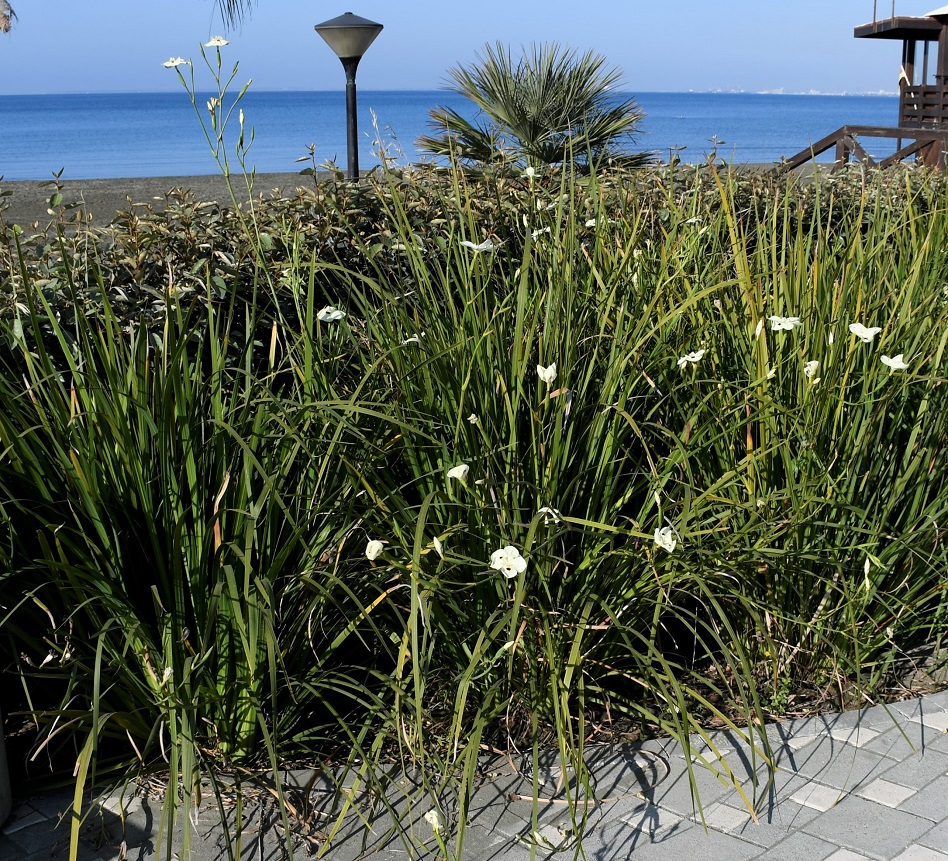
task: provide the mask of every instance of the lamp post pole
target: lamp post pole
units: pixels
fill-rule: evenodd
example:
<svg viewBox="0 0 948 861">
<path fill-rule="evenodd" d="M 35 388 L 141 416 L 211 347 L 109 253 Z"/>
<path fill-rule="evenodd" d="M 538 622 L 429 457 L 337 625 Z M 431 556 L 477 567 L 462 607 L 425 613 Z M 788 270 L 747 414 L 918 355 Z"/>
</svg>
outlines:
<svg viewBox="0 0 948 861">
<path fill-rule="evenodd" d="M 357 180 L 359 175 L 358 154 L 357 92 L 356 87 L 356 72 L 360 57 L 341 58 L 346 76 L 347 145 L 348 180 Z"/>
<path fill-rule="evenodd" d="M 368 20 L 348 12 L 343 15 L 315 26 L 315 30 L 327 43 L 342 62 L 346 76 L 347 148 L 348 152 L 347 177 L 351 182 L 359 178 L 356 73 L 359 62 L 367 49 L 383 29 L 383 25 Z"/>
</svg>

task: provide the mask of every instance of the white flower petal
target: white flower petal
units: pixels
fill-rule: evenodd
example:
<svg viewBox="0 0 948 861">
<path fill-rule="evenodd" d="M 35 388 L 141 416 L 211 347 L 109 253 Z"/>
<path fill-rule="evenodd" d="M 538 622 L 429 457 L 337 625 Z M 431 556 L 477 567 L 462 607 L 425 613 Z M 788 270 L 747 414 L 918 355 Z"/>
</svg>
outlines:
<svg viewBox="0 0 948 861">
<path fill-rule="evenodd" d="M 689 363 L 697 363 L 702 359 L 706 351 L 702 349 L 700 350 L 694 351 L 681 357 L 677 360 L 677 365 L 679 368 L 683 368 Z"/>
<path fill-rule="evenodd" d="M 503 548 L 497 550 L 492 553 L 491 558 L 490 567 L 501 572 L 506 579 L 512 579 L 525 570 L 528 564 L 517 548 L 511 545 L 508 545 Z"/>
<path fill-rule="evenodd" d="M 560 522 L 561 518 L 561 513 L 552 507 L 544 506 L 538 510 L 538 516 L 543 514 L 544 520 L 544 525 L 549 525 L 551 521 L 555 524 Z"/>
<path fill-rule="evenodd" d="M 437 833 L 441 831 L 445 826 L 444 817 L 437 809 L 432 809 L 424 814 L 425 821 L 429 823 L 433 831 Z"/>
<path fill-rule="evenodd" d="M 230 43 L 221 36 L 214 36 L 211 40 L 204 44 L 204 47 L 211 48 L 223 47 Z"/>
<path fill-rule="evenodd" d="M 333 306 L 326 306 L 317 313 L 317 319 L 321 322 L 337 322 L 345 318 L 346 314 L 344 311 Z"/>
<path fill-rule="evenodd" d="M 165 68 L 175 68 L 181 65 L 190 65 L 190 61 L 180 57 L 172 57 L 167 61 L 162 64 Z"/>
<path fill-rule="evenodd" d="M 772 330 L 777 331 L 785 330 L 790 331 L 796 327 L 802 325 L 800 318 L 795 316 L 787 317 L 773 315 L 768 318 L 770 320 Z"/>
<path fill-rule="evenodd" d="M 881 327 L 867 327 L 859 323 L 854 323 L 849 325 L 849 331 L 865 343 L 871 343 L 874 339 L 876 335 L 882 331 Z"/>
<path fill-rule="evenodd" d="M 370 561 L 373 561 L 380 555 L 384 548 L 384 542 L 373 539 L 368 542 L 366 547 L 365 554 Z"/>
<path fill-rule="evenodd" d="M 805 363 L 804 365 L 803 372 L 806 377 L 812 380 L 817 372 L 820 365 L 819 361 L 813 360 Z"/>
<path fill-rule="evenodd" d="M 904 360 L 904 354 L 901 353 L 893 357 L 881 356 L 882 363 L 894 371 L 907 369 L 909 366 Z"/>
<path fill-rule="evenodd" d="M 537 373 L 541 380 L 549 385 L 552 385 L 556 378 L 557 374 L 556 364 L 554 363 L 546 367 L 538 364 L 537 367 Z"/>
<path fill-rule="evenodd" d="M 654 540 L 657 545 L 670 553 L 674 552 L 677 546 L 677 540 L 675 536 L 674 531 L 670 526 L 664 526 L 666 527 L 656 528 L 654 534 Z"/>
<path fill-rule="evenodd" d="M 467 417 L 467 421 L 472 424 L 479 424 L 479 417 L 473 412 Z"/>
<path fill-rule="evenodd" d="M 447 477 L 465 482 L 469 473 L 469 466 L 465 462 L 452 468 L 447 471 Z"/>
<path fill-rule="evenodd" d="M 489 239 L 488 239 L 478 244 L 476 244 L 467 240 L 461 240 L 460 245 L 471 249 L 476 252 L 487 251 L 492 251 L 500 247 L 494 243 Z"/>
</svg>

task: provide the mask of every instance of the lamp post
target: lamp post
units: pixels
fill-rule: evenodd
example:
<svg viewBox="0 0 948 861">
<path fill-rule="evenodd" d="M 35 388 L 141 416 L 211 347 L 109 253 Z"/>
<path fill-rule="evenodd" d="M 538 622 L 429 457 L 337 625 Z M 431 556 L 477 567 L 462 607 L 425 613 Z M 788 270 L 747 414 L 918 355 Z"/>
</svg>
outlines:
<svg viewBox="0 0 948 861">
<path fill-rule="evenodd" d="M 348 12 L 342 15 L 317 25 L 313 28 L 327 43 L 343 64 L 347 81 L 346 87 L 348 162 L 347 176 L 349 180 L 357 180 L 359 175 L 358 158 L 356 71 L 360 60 L 368 48 L 383 29 L 382 25 Z"/>
</svg>

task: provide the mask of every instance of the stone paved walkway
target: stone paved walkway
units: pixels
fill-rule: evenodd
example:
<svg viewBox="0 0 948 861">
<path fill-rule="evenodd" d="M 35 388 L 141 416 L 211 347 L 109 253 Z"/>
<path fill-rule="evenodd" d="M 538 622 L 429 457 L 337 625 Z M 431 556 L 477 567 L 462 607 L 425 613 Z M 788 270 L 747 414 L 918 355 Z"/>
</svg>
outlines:
<svg viewBox="0 0 948 861">
<path fill-rule="evenodd" d="M 588 764 L 595 781 L 595 799 L 573 810 L 555 795 L 560 776 L 555 762 L 539 763 L 540 803 L 532 803 L 533 782 L 523 777 L 524 765 L 498 760 L 473 798 L 463 850 L 464 860 L 527 861 L 535 842 L 537 858 L 576 858 L 575 817 L 586 817 L 582 848 L 587 859 L 742 861 L 765 859 L 789 861 L 948 861 L 948 691 L 895 705 L 774 724 L 767 731 L 779 764 L 775 783 L 767 788 L 764 762 L 744 741 L 722 732 L 694 741 L 691 768 L 700 794 L 701 808 L 694 806 L 688 780 L 689 765 L 679 744 L 666 740 L 590 752 Z M 398 861 L 442 855 L 426 815 L 435 803 L 419 803 L 411 785 L 366 820 L 350 814 L 327 846 L 325 830 L 294 830 L 295 858 L 319 854 L 331 861 Z M 120 798 L 110 798 L 81 826 L 80 861 L 108 861 L 124 857 L 143 861 L 157 852 L 161 801 L 128 794 L 123 827 Z M 0 861 L 35 861 L 67 857 L 69 828 L 59 815 L 70 805 L 68 791 L 16 800 L 15 811 L 0 833 Z M 239 850 L 241 858 L 269 861 L 285 857 L 279 814 L 272 805 L 248 805 Z M 198 861 L 227 857 L 224 832 L 220 812 L 208 802 L 194 815 L 193 857 Z M 336 796 L 309 772 L 288 773 L 289 797 L 315 821 Z M 708 740 L 721 750 L 734 779 L 759 813 L 755 822 L 719 763 L 708 754 Z M 390 836 L 393 815 L 415 843 L 411 848 Z M 440 803 L 452 831 L 450 799 Z M 233 807 L 224 808 L 234 834 Z"/>
</svg>

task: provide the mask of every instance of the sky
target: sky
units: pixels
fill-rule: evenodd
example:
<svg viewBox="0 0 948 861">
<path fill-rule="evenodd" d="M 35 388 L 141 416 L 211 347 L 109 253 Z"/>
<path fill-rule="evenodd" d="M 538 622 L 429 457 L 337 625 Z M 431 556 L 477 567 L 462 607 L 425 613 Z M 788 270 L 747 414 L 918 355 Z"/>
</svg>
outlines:
<svg viewBox="0 0 948 861">
<path fill-rule="evenodd" d="M 177 76 L 160 65 L 171 56 L 199 58 L 198 44 L 220 34 L 232 42 L 223 50 L 226 65 L 239 61 L 238 83 L 252 78 L 254 90 L 333 90 L 345 86 L 341 64 L 313 29 L 314 25 L 348 11 L 383 24 L 385 28 L 364 57 L 357 73 L 360 90 L 437 89 L 444 85 L 448 68 L 473 61 L 484 44 L 499 41 L 513 46 L 555 41 L 582 50 L 593 49 L 624 72 L 624 87 L 631 92 L 677 91 L 896 92 L 900 60 L 899 42 L 853 39 L 853 27 L 873 19 L 873 0 L 588 0 L 480 0 L 476 4 L 439 0 L 258 0 L 240 26 L 225 29 L 213 0 L 168 0 L 158 3 L 129 0 L 11 0 L 18 17 L 10 34 L 0 34 L 0 95 L 89 92 L 153 92 L 179 89 Z M 940 5 L 940 0 L 895 0 L 897 15 L 923 15 Z M 880 19 L 891 15 L 893 0 L 877 0 Z M 198 89 L 210 89 L 209 73 L 197 68 Z"/>
</svg>

